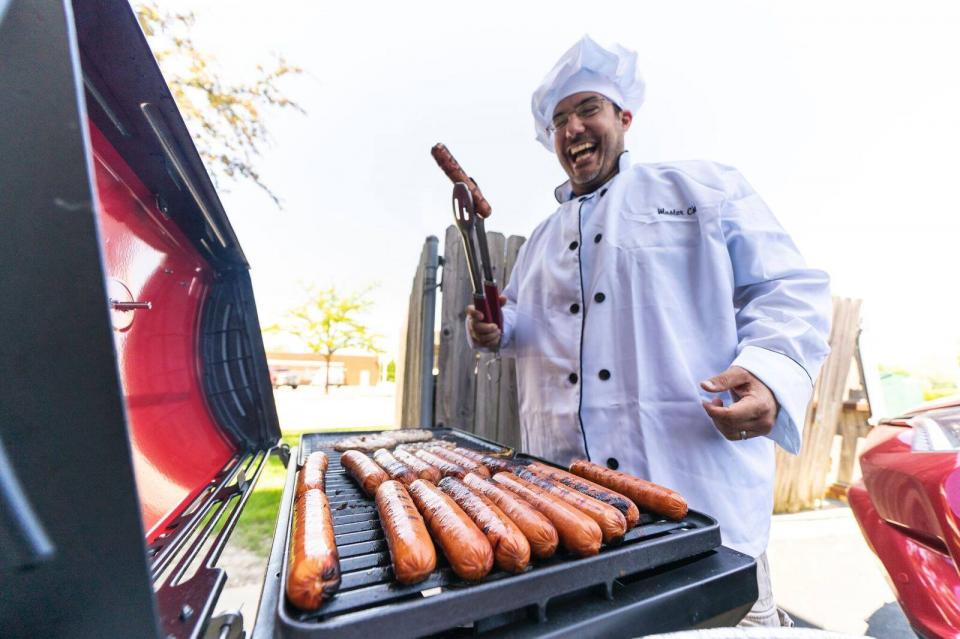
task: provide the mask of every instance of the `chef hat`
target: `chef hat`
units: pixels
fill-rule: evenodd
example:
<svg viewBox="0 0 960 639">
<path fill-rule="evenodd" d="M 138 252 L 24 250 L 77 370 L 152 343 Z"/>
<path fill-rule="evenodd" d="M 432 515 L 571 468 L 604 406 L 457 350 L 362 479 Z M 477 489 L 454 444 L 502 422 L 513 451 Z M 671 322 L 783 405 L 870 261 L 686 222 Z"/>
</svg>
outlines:
<svg viewBox="0 0 960 639">
<path fill-rule="evenodd" d="M 635 52 L 616 44 L 608 49 L 601 46 L 586 35 L 563 55 L 533 94 L 532 105 L 537 139 L 550 151 L 554 150 L 552 136 L 546 128 L 551 124 L 554 110 L 559 102 L 566 97 L 579 92 L 590 91 L 602 94 L 623 109 L 633 112 L 643 104 L 645 84 L 636 67 L 637 56 Z"/>
</svg>

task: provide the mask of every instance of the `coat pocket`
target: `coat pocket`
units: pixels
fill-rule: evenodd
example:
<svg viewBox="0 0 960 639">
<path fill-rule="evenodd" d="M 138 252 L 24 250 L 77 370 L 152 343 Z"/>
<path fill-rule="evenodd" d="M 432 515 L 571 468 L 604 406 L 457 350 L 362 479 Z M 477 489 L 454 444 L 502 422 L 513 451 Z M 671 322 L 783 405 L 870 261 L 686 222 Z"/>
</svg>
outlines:
<svg viewBox="0 0 960 639">
<path fill-rule="evenodd" d="M 669 208 L 655 207 L 643 210 L 623 209 L 620 214 L 619 225 L 616 242 L 621 247 L 627 249 L 664 247 L 662 248 L 698 246 L 701 242 L 701 227 L 702 219 L 709 216 L 713 212 L 706 207 L 692 205 L 686 208 Z"/>
</svg>

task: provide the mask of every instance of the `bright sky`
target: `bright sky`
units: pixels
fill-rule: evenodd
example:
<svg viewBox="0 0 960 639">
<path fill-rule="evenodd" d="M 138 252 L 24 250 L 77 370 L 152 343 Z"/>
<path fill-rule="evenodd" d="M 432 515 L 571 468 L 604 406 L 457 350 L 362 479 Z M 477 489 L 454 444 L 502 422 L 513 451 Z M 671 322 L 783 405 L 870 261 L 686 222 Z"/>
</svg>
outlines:
<svg viewBox="0 0 960 639">
<path fill-rule="evenodd" d="M 706 158 L 737 166 L 771 207 L 812 265 L 831 273 L 834 294 L 865 299 L 865 320 L 874 361 L 930 369 L 956 368 L 960 346 L 960 297 L 957 293 L 960 205 L 956 201 L 960 147 L 960 37 L 960 4 L 943 2 L 581 2 L 387 3 L 205 1 L 183 2 L 196 13 L 195 41 L 216 56 L 225 73 L 235 76 L 275 51 L 306 71 L 284 86 L 308 114 L 270 114 L 271 147 L 258 163 L 264 178 L 285 200 L 282 212 L 254 187 L 235 186 L 221 196 L 250 262 L 262 324 L 270 323 L 298 300 L 300 280 L 352 289 L 379 282 L 371 323 L 395 349 L 423 239 L 451 224 L 450 185 L 428 155 L 431 145 L 442 140 L 481 185 L 494 210 L 487 229 L 525 236 L 556 207 L 551 191 L 566 178 L 555 159 L 534 140 L 530 95 L 559 56 L 586 32 L 601 43 L 617 42 L 637 50 L 648 83 L 647 99 L 626 139 L 635 162 Z"/>
</svg>

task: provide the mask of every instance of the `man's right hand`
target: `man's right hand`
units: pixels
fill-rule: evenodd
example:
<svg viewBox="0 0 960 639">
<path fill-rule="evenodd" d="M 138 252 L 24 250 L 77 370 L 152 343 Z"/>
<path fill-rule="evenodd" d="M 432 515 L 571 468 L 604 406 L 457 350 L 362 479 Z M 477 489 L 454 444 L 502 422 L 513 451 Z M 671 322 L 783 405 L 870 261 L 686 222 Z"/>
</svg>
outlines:
<svg viewBox="0 0 960 639">
<path fill-rule="evenodd" d="M 501 332 L 495 323 L 485 322 L 483 314 L 472 305 L 468 305 L 466 311 L 468 319 L 467 325 L 470 336 L 476 346 L 497 350 L 500 344 Z M 506 297 L 501 295 L 500 300 L 501 309 L 506 303 Z"/>
</svg>

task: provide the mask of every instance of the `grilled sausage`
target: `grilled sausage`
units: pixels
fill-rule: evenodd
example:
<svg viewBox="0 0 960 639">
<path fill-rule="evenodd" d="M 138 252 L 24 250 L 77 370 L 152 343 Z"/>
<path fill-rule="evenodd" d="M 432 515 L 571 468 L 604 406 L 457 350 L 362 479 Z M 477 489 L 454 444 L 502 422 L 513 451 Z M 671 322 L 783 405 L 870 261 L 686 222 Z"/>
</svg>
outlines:
<svg viewBox="0 0 960 639">
<path fill-rule="evenodd" d="M 376 504 L 388 546 L 395 578 L 400 584 L 413 584 L 424 580 L 435 569 L 437 559 L 435 549 L 424 522 L 403 483 L 393 480 L 382 482 L 376 493 Z"/>
<path fill-rule="evenodd" d="M 525 465 L 520 460 L 504 458 L 485 454 L 474 450 L 457 447 L 454 451 L 487 467 L 491 473 L 502 472 L 510 472 L 519 465 Z"/>
<path fill-rule="evenodd" d="M 492 547 L 484 534 L 464 511 L 448 496 L 431 483 L 418 479 L 409 486 L 409 492 L 438 544 L 447 558 L 455 574 L 467 581 L 476 581 L 487 575 L 492 568 L 494 557 Z"/>
<path fill-rule="evenodd" d="M 466 475 L 463 482 L 474 491 L 490 500 L 516 524 L 521 530 L 531 546 L 531 554 L 538 558 L 548 558 L 554 554 L 558 546 L 559 540 L 557 530 L 548 518 L 521 498 L 491 482 L 471 473 Z"/>
<path fill-rule="evenodd" d="M 595 521 L 569 504 L 521 478 L 509 473 L 497 473 L 493 478 L 494 482 L 521 497 L 546 516 L 553 524 L 557 530 L 560 542 L 567 550 L 581 556 L 597 555 L 602 541 L 602 531 Z"/>
<path fill-rule="evenodd" d="M 603 535 L 603 543 L 613 543 L 621 540 L 627 529 L 626 519 L 620 511 L 609 505 L 585 495 L 553 480 L 545 478 L 525 469 L 515 471 L 518 476 L 578 509 L 596 522 L 599 526 Z"/>
<path fill-rule="evenodd" d="M 332 515 L 326 495 L 320 489 L 312 489 L 307 491 L 296 501 L 292 534 L 292 541 L 286 586 L 287 597 L 293 605 L 303 610 L 315 610 L 338 590 L 341 581 L 339 560 L 334 536 Z"/>
<path fill-rule="evenodd" d="M 407 465 L 417 473 L 417 477 L 435 483 L 439 482 L 442 476 L 440 471 L 409 452 L 398 448 L 393 453 L 397 460 Z"/>
<path fill-rule="evenodd" d="M 466 469 L 443 458 L 439 457 L 431 452 L 424 450 L 416 450 L 414 455 L 440 471 L 441 475 L 446 476 L 452 476 L 461 478 L 467 474 Z"/>
<path fill-rule="evenodd" d="M 485 534 L 493 549 L 495 562 L 498 567 L 508 572 L 518 573 L 523 571 L 529 563 L 531 552 L 530 544 L 522 532 L 513 521 L 488 499 L 472 490 L 460 480 L 452 477 L 446 477 L 439 483 L 439 488 L 453 499 Z"/>
<path fill-rule="evenodd" d="M 406 464 L 398 460 L 395 456 L 385 449 L 378 449 L 373 456 L 376 463 L 387 472 L 391 479 L 401 481 L 403 484 L 408 485 L 418 478 L 417 473 Z"/>
<path fill-rule="evenodd" d="M 317 451 L 310 454 L 301 468 L 296 489 L 295 498 L 298 498 L 309 489 L 317 488 L 324 492 L 325 488 L 325 475 L 328 468 L 328 459 L 326 454 L 321 451 Z"/>
<path fill-rule="evenodd" d="M 489 478 L 491 475 L 490 471 L 481 463 L 461 454 L 454 449 L 439 448 L 434 448 L 429 451 L 446 460 L 461 467 L 468 472 L 472 472 L 485 478 Z"/>
<path fill-rule="evenodd" d="M 372 498 L 381 483 L 389 479 L 387 473 L 365 454 L 355 450 L 350 450 L 341 454 L 340 463 L 354 479 L 358 482 L 365 493 Z"/>
<path fill-rule="evenodd" d="M 537 474 L 561 483 L 573 489 L 616 508 L 625 516 L 628 530 L 636 526 L 639 521 L 640 515 L 637 505 L 626 496 L 564 470 L 537 462 L 527 465 L 527 469 Z"/>
<path fill-rule="evenodd" d="M 453 183 L 462 182 L 466 184 L 470 190 L 477 214 L 483 218 L 489 217 L 492 211 L 490 205 L 481 192 L 475 181 L 468 177 L 465 172 L 450 152 L 442 143 L 438 143 L 431 150 L 431 154 L 439 166 Z"/>
<path fill-rule="evenodd" d="M 683 519 L 688 511 L 688 504 L 680 494 L 670 489 L 648 481 L 583 460 L 576 460 L 570 465 L 570 470 L 573 474 L 583 477 L 624 495 L 634 501 L 639 508 L 662 515 L 675 520 Z"/>
</svg>

